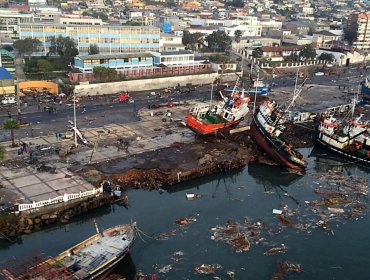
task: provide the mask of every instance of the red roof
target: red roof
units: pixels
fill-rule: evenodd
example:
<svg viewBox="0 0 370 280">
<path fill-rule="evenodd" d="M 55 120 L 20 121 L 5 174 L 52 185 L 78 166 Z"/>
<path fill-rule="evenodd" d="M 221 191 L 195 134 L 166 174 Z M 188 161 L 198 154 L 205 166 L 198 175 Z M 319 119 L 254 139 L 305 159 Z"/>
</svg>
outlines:
<svg viewBox="0 0 370 280">
<path fill-rule="evenodd" d="M 258 48 L 263 52 L 274 52 L 291 51 L 299 51 L 305 47 L 301 45 L 292 45 L 290 46 L 265 46 Z"/>
</svg>

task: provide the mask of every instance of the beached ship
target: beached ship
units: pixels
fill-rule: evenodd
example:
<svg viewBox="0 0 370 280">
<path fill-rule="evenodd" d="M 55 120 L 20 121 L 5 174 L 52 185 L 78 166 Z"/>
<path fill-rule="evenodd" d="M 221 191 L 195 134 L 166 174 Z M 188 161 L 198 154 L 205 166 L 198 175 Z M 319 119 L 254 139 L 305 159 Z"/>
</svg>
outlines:
<svg viewBox="0 0 370 280">
<path fill-rule="evenodd" d="M 323 146 L 333 151 L 354 161 L 370 164 L 370 138 L 369 134 L 370 130 L 370 123 L 366 121 L 362 121 L 360 117 L 348 121 L 344 124 L 333 117 L 328 117 L 320 120 L 317 137 L 317 142 Z"/>
<path fill-rule="evenodd" d="M 282 133 L 285 128 L 283 124 L 283 120 L 282 116 L 284 113 L 280 108 L 278 104 L 274 101 L 267 100 L 259 106 L 254 115 L 251 125 L 251 134 L 256 142 L 269 157 L 278 163 L 286 167 L 300 171 L 304 171 L 307 165 L 306 161 L 302 154 L 297 151 L 282 137 Z"/>
<path fill-rule="evenodd" d="M 221 92 L 220 94 L 222 98 L 218 103 L 215 109 L 211 104 L 203 103 L 198 103 L 190 112 L 186 119 L 186 125 L 195 132 L 201 134 L 205 135 L 217 133 L 219 130 L 230 127 L 235 127 L 242 121 L 249 112 L 248 103 L 251 99 L 245 96 L 243 90 L 241 93 L 237 93 L 235 91 L 228 97 L 223 96 Z"/>
<path fill-rule="evenodd" d="M 66 280 L 97 279 L 105 279 L 115 267 L 130 251 L 136 236 L 136 224 L 123 225 L 108 229 L 101 233 L 97 230 L 99 232 L 73 247 L 63 252 L 54 258 L 49 257 L 41 260 L 33 257 L 31 260 L 24 263 L 22 261 L 13 263 L 0 271 L 3 276 L 8 280 L 23 280 L 30 279 L 51 280 L 62 279 Z"/>
</svg>

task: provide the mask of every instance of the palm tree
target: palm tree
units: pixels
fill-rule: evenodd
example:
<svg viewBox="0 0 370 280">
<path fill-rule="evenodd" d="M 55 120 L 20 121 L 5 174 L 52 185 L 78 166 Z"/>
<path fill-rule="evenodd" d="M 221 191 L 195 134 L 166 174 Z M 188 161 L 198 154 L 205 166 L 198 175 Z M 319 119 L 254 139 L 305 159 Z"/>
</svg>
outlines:
<svg viewBox="0 0 370 280">
<path fill-rule="evenodd" d="M 9 130 L 10 130 L 10 134 L 13 148 L 15 145 L 16 147 L 14 140 L 14 130 L 20 129 L 19 128 L 20 126 L 18 122 L 15 120 L 11 118 L 10 118 L 6 120 L 5 121 L 3 125 L 4 129 Z"/>
<path fill-rule="evenodd" d="M 234 32 L 235 42 L 240 43 L 241 41 L 242 34 L 243 34 L 241 30 L 237 30 Z"/>
</svg>

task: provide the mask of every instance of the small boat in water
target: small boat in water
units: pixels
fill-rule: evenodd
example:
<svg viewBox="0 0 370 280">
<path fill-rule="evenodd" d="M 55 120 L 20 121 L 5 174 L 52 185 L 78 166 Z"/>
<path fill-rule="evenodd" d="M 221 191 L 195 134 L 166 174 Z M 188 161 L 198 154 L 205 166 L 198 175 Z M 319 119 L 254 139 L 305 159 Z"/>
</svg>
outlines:
<svg viewBox="0 0 370 280">
<path fill-rule="evenodd" d="M 123 225 L 108 229 L 100 234 L 97 228 L 98 233 L 92 236 L 71 248 L 63 252 L 54 258 L 50 257 L 36 262 L 36 258 L 26 262 L 13 262 L 8 266 L 0 271 L 6 280 L 21 280 L 36 279 L 45 280 L 49 279 L 57 280 L 61 279 L 70 280 L 105 279 L 115 267 L 130 251 L 136 237 L 136 223 Z"/>
<path fill-rule="evenodd" d="M 279 107 L 275 101 L 268 100 L 261 104 L 254 115 L 251 125 L 250 132 L 256 142 L 269 157 L 285 167 L 303 172 L 307 166 L 307 163 L 302 154 L 297 151 L 282 137 L 282 133 L 285 128 L 282 122 L 282 116 L 284 112 Z"/>
<path fill-rule="evenodd" d="M 186 120 L 186 125 L 195 132 L 204 135 L 214 134 L 221 130 L 230 127 L 235 127 L 242 121 L 249 111 L 248 105 L 250 98 L 245 96 L 243 92 L 239 93 L 235 92 L 235 86 L 232 94 L 228 97 L 223 96 L 221 92 L 220 93 L 222 100 L 218 102 L 216 108 L 212 108 L 211 104 L 203 103 L 198 103 L 191 111 Z"/>
<path fill-rule="evenodd" d="M 327 117 L 320 121 L 318 130 L 317 141 L 319 144 L 331 150 L 356 162 L 370 164 L 370 138 L 369 134 L 370 130 L 370 123 L 366 121 L 362 121 L 360 117 L 348 121 L 344 124 L 333 117 Z"/>
</svg>

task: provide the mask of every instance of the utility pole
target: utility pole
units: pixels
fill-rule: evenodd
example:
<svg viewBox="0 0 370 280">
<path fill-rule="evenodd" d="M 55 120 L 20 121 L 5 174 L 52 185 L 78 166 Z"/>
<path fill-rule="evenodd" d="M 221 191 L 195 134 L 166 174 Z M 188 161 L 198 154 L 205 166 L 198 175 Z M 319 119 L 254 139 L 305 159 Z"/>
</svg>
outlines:
<svg viewBox="0 0 370 280">
<path fill-rule="evenodd" d="M 21 124 L 22 124 L 21 107 L 21 104 L 19 92 L 19 83 L 18 78 L 15 82 L 16 99 L 17 103 L 17 107 L 18 123 Z"/>
<path fill-rule="evenodd" d="M 74 104 L 73 102 L 74 106 L 74 142 L 76 148 L 78 146 L 77 141 L 77 131 L 76 116 L 76 97 L 75 92 L 73 89 L 74 97 Z"/>
</svg>

